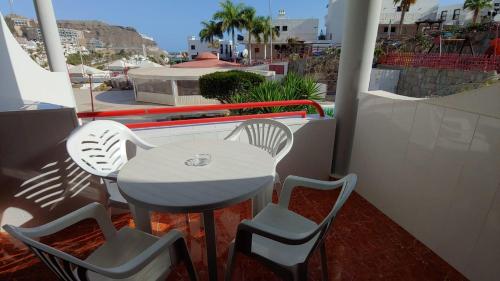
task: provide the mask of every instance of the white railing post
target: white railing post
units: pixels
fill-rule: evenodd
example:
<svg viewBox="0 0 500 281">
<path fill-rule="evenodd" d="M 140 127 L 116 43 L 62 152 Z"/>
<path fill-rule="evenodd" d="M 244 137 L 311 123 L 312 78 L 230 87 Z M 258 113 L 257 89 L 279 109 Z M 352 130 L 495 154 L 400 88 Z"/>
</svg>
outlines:
<svg viewBox="0 0 500 281">
<path fill-rule="evenodd" d="M 382 0 L 350 0 L 347 1 L 342 44 L 339 71 L 339 76 L 337 84 L 335 104 L 335 114 L 337 121 L 334 156 L 334 174 L 341 176 L 348 174 L 351 155 L 357 112 L 358 94 L 368 90 L 369 83 L 380 16 Z"/>
<path fill-rule="evenodd" d="M 44 41 L 45 48 L 48 60 L 49 66 L 51 71 L 56 72 L 67 72 L 66 62 L 60 38 L 52 3 L 52 0 L 34 0 L 34 4 L 39 24 Z"/>
</svg>

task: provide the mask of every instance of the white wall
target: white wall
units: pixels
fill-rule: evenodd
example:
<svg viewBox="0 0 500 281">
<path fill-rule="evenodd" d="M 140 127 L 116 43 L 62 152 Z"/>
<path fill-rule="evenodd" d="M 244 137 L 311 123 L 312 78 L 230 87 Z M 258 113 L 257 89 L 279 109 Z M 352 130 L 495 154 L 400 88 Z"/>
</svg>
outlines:
<svg viewBox="0 0 500 281">
<path fill-rule="evenodd" d="M 441 15 L 442 11 L 447 11 L 447 17 L 444 23 L 446 25 L 456 25 L 454 24 L 463 25 L 468 24 L 472 22 L 473 18 L 473 11 L 468 9 L 463 9 L 463 3 L 458 3 L 460 4 L 456 4 L 441 6 L 439 8 L 435 19 L 441 19 Z M 478 18 L 478 22 L 480 21 L 482 16 L 487 16 L 489 11 L 496 11 L 498 14 L 500 11 L 500 0 L 495 0 L 491 3 L 493 3 L 493 8 L 483 9 L 479 14 Z M 460 16 L 458 20 L 453 20 L 453 14 L 456 9 L 460 9 Z"/>
<path fill-rule="evenodd" d="M 445 20 L 443 23 L 445 25 L 456 25 L 454 24 L 463 25 L 472 22 L 473 14 L 473 12 L 469 10 L 464 10 L 463 8 L 463 4 L 456 4 L 452 5 L 440 6 L 437 13 L 436 18 L 436 20 L 441 19 L 441 15 L 443 11 L 447 11 L 447 15 Z M 459 20 L 453 20 L 453 16 L 454 12 L 456 9 L 460 10 L 460 15 L 458 19 Z"/>
<path fill-rule="evenodd" d="M 438 9 L 439 1 L 437 0 L 418 0 L 415 4 L 411 5 L 409 11 L 405 15 L 404 24 L 413 24 L 415 21 L 429 19 L 434 20 L 436 13 Z M 397 6 L 395 6 L 393 0 L 382 0 L 382 7 L 380 21 L 381 24 L 389 24 L 389 22 L 395 23 L 399 24 L 401 15 L 401 12 L 397 12 Z"/>
<path fill-rule="evenodd" d="M 351 165 L 351 170 L 359 175 L 359 184 L 357 190 L 360 194 L 471 280 L 497 280 L 500 275 L 500 190 L 500 95 L 500 84 L 468 92 L 440 98 L 426 99 L 407 98 L 384 92 L 371 92 L 360 95 L 358 113 Z"/>
<path fill-rule="evenodd" d="M 207 42 L 201 42 L 199 38 L 195 36 L 190 36 L 187 40 L 187 51 L 190 58 L 204 52 L 212 52 L 219 53 L 220 58 L 230 58 L 230 46 L 232 41 L 230 40 L 214 39 L 220 44 L 217 48 L 213 46 Z M 220 52 L 220 45 L 223 45 L 223 53 Z M 194 46 L 194 50 L 193 51 L 192 46 Z M 226 45 L 227 47 L 227 53 L 226 50 Z"/>
<path fill-rule="evenodd" d="M 334 41 L 334 44 L 339 44 L 342 42 L 343 32 L 343 27 L 345 20 L 345 10 L 346 0 L 329 0 L 328 13 L 325 19 L 326 33 L 326 38 Z M 411 6 L 409 11 L 405 15 L 404 24 L 413 24 L 416 20 L 435 19 L 438 7 L 438 0 L 420 0 Z M 397 8 L 394 4 L 394 0 L 383 0 L 380 18 L 380 24 L 389 24 L 391 21 L 394 25 L 400 22 L 401 12 L 397 12 Z"/>
<path fill-rule="evenodd" d="M 277 27 L 278 25 L 280 28 L 280 36 L 273 41 L 273 43 L 287 43 L 289 38 L 298 38 L 304 41 L 316 41 L 318 37 L 319 31 L 319 19 L 312 18 L 310 19 L 282 19 L 278 18 L 273 20 L 273 26 Z M 287 26 L 287 31 L 283 31 L 283 26 Z"/>
<path fill-rule="evenodd" d="M 285 118 L 277 119 L 290 127 L 294 133 L 294 143 L 291 152 L 282 160 L 278 166 L 278 172 L 283 179 L 290 174 L 327 180 L 331 172 L 331 167 L 336 123 L 335 119 L 310 116 L 307 118 Z M 152 144 L 161 145 L 177 141 L 191 141 L 199 139 L 223 139 L 241 122 L 227 122 L 210 124 L 170 127 L 155 129 L 143 129 L 134 131 L 141 137 Z M 244 140 L 244 133 L 242 136 Z"/>
<path fill-rule="evenodd" d="M 345 0 L 330 0 L 328 7 L 328 13 L 325 19 L 326 31 L 326 39 L 333 40 L 334 44 L 341 44 L 343 36 L 343 23 L 345 22 L 346 2 Z"/>
<path fill-rule="evenodd" d="M 17 110 L 24 107 L 27 101 L 46 103 L 70 107 L 76 107 L 68 73 L 56 72 L 50 72 L 42 68 L 29 57 L 29 56 L 16 41 L 0 13 L 0 111 Z"/>
</svg>

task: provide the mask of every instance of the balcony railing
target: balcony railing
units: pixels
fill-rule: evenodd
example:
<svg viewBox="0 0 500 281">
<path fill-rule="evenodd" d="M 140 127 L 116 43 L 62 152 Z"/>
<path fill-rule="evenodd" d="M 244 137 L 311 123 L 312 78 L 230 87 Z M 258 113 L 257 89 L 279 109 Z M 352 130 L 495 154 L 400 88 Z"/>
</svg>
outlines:
<svg viewBox="0 0 500 281">
<path fill-rule="evenodd" d="M 221 110 L 230 110 L 260 108 L 280 107 L 297 106 L 313 106 L 321 118 L 325 116 L 322 106 L 315 101 L 307 100 L 290 100 L 288 101 L 254 102 L 250 103 L 219 104 L 213 105 L 203 105 L 191 106 L 171 107 L 151 108 L 143 109 L 121 110 L 93 112 L 81 112 L 77 114 L 79 118 L 99 118 L 112 117 L 137 116 L 167 114 L 203 112 L 211 112 Z M 243 115 L 236 115 L 220 117 L 192 118 L 180 120 L 159 121 L 125 124 L 130 128 L 144 128 L 170 126 L 200 124 L 216 122 L 221 122 L 240 121 L 257 118 L 272 118 L 298 116 L 305 118 L 308 113 L 304 110 L 290 111 L 283 112 Z"/>
</svg>

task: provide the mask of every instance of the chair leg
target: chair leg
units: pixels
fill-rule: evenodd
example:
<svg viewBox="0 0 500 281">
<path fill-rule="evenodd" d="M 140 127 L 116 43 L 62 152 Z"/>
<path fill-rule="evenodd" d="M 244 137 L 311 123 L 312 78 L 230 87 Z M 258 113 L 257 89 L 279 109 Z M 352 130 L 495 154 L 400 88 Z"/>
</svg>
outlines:
<svg viewBox="0 0 500 281">
<path fill-rule="evenodd" d="M 282 190 L 282 184 L 281 179 L 278 173 L 276 173 L 274 182 L 273 189 L 276 191 L 278 199 L 278 201 Z M 272 198 L 271 199 L 272 201 Z"/>
<path fill-rule="evenodd" d="M 307 271 L 307 262 L 305 262 L 305 263 L 297 265 L 294 269 L 293 272 L 293 280 L 296 281 L 307 281 L 308 272 Z"/>
<path fill-rule="evenodd" d="M 234 262 L 235 262 L 235 246 L 233 241 L 229 247 L 227 265 L 225 273 L 225 281 L 231 281 L 232 274 Z"/>
<path fill-rule="evenodd" d="M 204 217 L 202 213 L 200 215 L 200 229 L 204 229 L 205 224 L 204 221 Z"/>
<path fill-rule="evenodd" d="M 198 277 L 193 263 L 188 250 L 186 243 L 184 239 L 178 239 L 180 240 L 176 241 L 177 247 L 177 251 L 179 251 L 179 253 L 185 265 L 188 272 L 190 281 L 198 281 Z"/>
<path fill-rule="evenodd" d="M 307 267 L 307 263 L 306 263 L 299 265 L 298 270 L 298 277 L 299 277 L 298 281 L 307 281 L 308 273 Z"/>
<path fill-rule="evenodd" d="M 328 281 L 328 267 L 327 262 L 326 245 L 326 241 L 323 241 L 320 246 L 321 263 L 322 271 L 322 281 Z"/>
</svg>

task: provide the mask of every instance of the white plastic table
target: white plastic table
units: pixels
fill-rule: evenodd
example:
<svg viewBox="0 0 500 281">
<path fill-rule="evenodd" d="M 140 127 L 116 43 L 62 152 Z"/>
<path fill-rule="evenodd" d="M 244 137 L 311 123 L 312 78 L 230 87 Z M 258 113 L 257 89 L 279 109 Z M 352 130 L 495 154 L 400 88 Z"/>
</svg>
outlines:
<svg viewBox="0 0 500 281">
<path fill-rule="evenodd" d="M 268 153 L 256 147 L 243 143 L 228 141 L 221 141 L 200 141 L 172 143 L 140 153 L 123 166 L 118 175 L 118 185 L 122 194 L 130 204 L 137 228 L 151 234 L 151 227 L 149 211 L 153 210 L 174 213 L 203 213 L 207 251 L 207 257 L 210 280 L 217 280 L 215 223 L 214 218 L 214 210 L 226 207 L 259 196 L 265 196 L 265 189 L 273 185 L 274 173 L 274 160 Z M 185 162 L 197 154 L 211 154 L 211 162 L 205 166 L 188 166 Z"/>
</svg>

